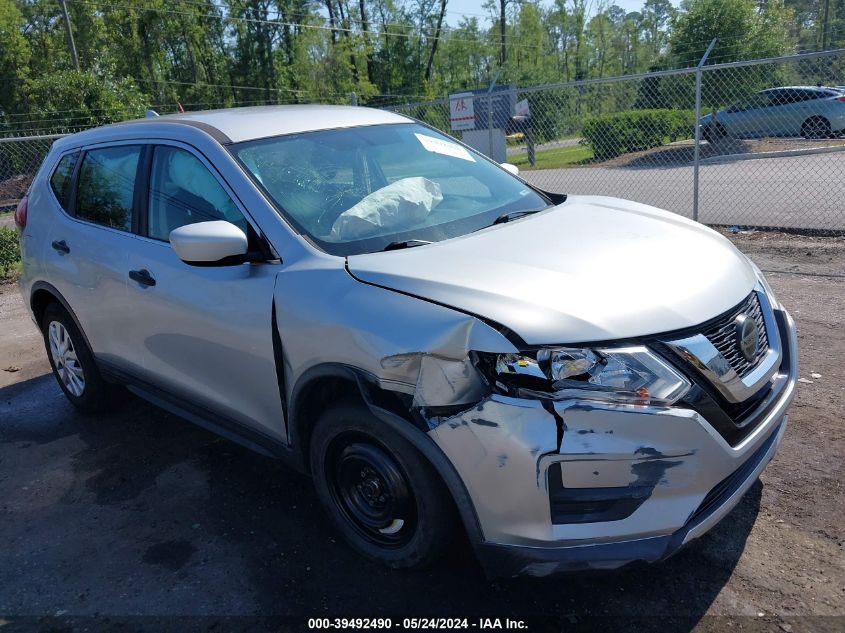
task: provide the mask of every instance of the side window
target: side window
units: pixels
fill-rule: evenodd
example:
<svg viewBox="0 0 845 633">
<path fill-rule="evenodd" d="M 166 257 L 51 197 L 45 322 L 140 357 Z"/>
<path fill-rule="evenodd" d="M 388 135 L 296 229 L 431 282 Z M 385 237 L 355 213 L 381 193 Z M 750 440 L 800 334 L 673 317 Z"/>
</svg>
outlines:
<svg viewBox="0 0 845 633">
<path fill-rule="evenodd" d="M 770 101 L 769 105 L 776 106 L 786 105 L 791 103 L 789 91 L 783 90 L 777 90 L 765 93 L 768 97 Z"/>
<path fill-rule="evenodd" d="M 67 198 L 70 191 L 70 186 L 75 166 L 79 157 L 79 151 L 66 155 L 60 160 L 50 179 L 50 185 L 57 199 L 63 208 L 67 209 Z"/>
<path fill-rule="evenodd" d="M 139 146 L 119 146 L 109 148 L 97 149 L 86 152 L 79 172 L 75 213 L 77 217 L 99 224 L 127 231 L 132 229 L 132 211 L 136 172 L 141 149 Z"/>
<path fill-rule="evenodd" d="M 204 221 L 223 220 L 231 222 L 246 232 L 247 222 L 235 204 L 217 180 L 199 159 L 186 150 L 167 146 L 157 146 L 154 150 L 150 179 L 148 234 L 151 238 L 167 241 L 172 230 L 185 225 Z"/>
</svg>

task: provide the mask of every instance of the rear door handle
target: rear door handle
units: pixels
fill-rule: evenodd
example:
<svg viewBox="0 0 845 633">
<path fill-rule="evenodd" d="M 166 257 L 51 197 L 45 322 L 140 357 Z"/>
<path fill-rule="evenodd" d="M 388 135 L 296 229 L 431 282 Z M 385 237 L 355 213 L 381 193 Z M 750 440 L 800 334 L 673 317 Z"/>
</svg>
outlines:
<svg viewBox="0 0 845 633">
<path fill-rule="evenodd" d="M 64 240 L 59 241 L 53 241 L 51 245 L 53 249 L 64 254 L 69 254 L 70 250 L 69 246 L 68 246 Z"/>
<path fill-rule="evenodd" d="M 152 276 L 148 270 L 144 269 L 139 270 L 131 270 L 129 273 L 129 277 L 133 280 L 143 285 L 148 286 L 156 286 L 156 280 Z"/>
</svg>

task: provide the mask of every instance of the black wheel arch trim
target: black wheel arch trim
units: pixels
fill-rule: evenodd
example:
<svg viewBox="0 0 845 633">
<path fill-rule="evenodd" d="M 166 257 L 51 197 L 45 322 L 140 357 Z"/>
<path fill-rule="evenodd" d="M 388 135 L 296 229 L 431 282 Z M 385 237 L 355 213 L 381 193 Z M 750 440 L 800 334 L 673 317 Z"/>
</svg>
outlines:
<svg viewBox="0 0 845 633">
<path fill-rule="evenodd" d="M 483 532 L 473 503 L 464 483 L 451 461 L 430 437 L 412 420 L 410 415 L 399 412 L 385 396 L 385 391 L 378 386 L 377 378 L 373 374 L 356 367 L 340 363 L 324 363 L 310 368 L 299 377 L 292 391 L 289 403 L 289 441 L 295 452 L 302 454 L 306 444 L 301 433 L 308 421 L 299 419 L 299 400 L 303 392 L 317 380 L 325 378 L 343 379 L 352 382 L 356 385 L 363 402 L 373 415 L 412 444 L 438 473 L 451 495 L 471 543 L 474 548 L 484 542 Z M 307 461 L 304 454 L 302 460 Z"/>
</svg>

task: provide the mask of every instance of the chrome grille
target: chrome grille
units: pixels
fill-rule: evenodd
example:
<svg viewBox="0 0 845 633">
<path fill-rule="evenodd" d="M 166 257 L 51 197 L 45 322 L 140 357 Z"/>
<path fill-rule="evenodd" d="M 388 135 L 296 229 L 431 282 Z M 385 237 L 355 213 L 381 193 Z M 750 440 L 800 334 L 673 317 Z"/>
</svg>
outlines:
<svg viewBox="0 0 845 633">
<path fill-rule="evenodd" d="M 741 377 L 746 376 L 765 355 L 769 348 L 769 342 L 761 306 L 756 292 L 752 292 L 739 306 L 710 327 L 702 332 L 721 354 L 735 372 Z M 741 313 L 756 321 L 758 328 L 758 338 L 757 353 L 751 361 L 746 360 L 740 350 L 735 320 Z"/>
</svg>

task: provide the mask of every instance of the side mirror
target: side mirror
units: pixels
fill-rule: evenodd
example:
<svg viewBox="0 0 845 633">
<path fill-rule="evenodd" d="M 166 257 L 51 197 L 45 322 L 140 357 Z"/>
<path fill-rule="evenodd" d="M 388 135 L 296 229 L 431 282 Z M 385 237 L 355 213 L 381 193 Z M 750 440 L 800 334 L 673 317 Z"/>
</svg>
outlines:
<svg viewBox="0 0 845 633">
<path fill-rule="evenodd" d="M 519 175 L 519 168 L 515 165 L 508 163 L 500 163 L 501 167 L 510 173 L 516 176 Z"/>
<path fill-rule="evenodd" d="M 242 262 L 248 251 L 248 241 L 244 232 L 232 223 L 225 221 L 207 221 L 182 226 L 172 231 L 169 236 L 171 245 L 177 256 L 184 262 L 194 265 L 223 265 Z"/>
</svg>

